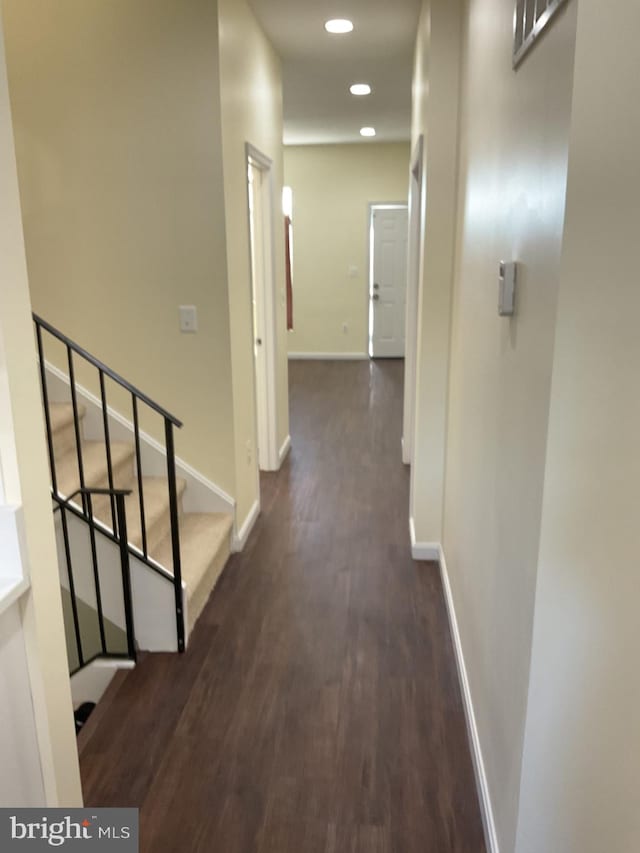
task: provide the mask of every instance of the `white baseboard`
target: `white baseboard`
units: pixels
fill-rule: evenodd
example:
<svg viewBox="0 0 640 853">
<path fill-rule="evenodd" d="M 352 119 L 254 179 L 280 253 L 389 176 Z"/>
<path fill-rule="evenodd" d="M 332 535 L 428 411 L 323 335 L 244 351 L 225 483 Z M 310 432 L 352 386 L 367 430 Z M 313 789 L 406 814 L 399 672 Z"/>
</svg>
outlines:
<svg viewBox="0 0 640 853">
<path fill-rule="evenodd" d="M 260 504 L 258 499 L 256 499 L 240 529 L 236 532 L 234 531 L 232 546 L 232 552 L 236 553 L 243 550 L 260 513 Z"/>
<path fill-rule="evenodd" d="M 289 352 L 288 355 L 289 360 L 368 360 L 370 356 L 366 353 L 358 352 Z"/>
<path fill-rule="evenodd" d="M 235 516 L 235 501 L 231 496 L 183 460 L 176 456 L 176 471 L 178 476 L 186 480 L 187 484 L 183 499 L 183 507 L 186 512 L 223 512 Z M 79 402 L 85 406 L 86 412 L 83 423 L 84 435 L 88 440 L 103 440 L 102 408 L 100 399 L 86 388 L 77 384 Z M 151 436 L 141 430 L 140 434 L 142 459 L 145 473 L 156 476 L 164 476 L 166 472 L 166 454 L 164 446 Z M 47 379 L 49 398 L 52 402 L 69 402 L 69 380 L 65 373 L 46 361 Z M 112 408 L 108 407 L 110 435 L 112 440 L 131 440 L 133 433 L 133 423 Z"/>
<path fill-rule="evenodd" d="M 458 625 L 454 601 L 449 579 L 443 547 L 438 544 L 440 573 L 447 610 L 464 708 L 467 728 L 484 830 L 485 840 L 488 853 L 499 853 L 499 846 L 481 745 L 479 737 L 471 692 Z"/>
<path fill-rule="evenodd" d="M 279 466 L 281 466 L 289 452 L 291 448 L 291 436 L 288 434 L 279 451 Z"/>
<path fill-rule="evenodd" d="M 414 560 L 431 561 L 438 561 L 440 557 L 440 544 L 437 542 L 422 542 L 416 541 L 415 526 L 413 516 L 409 521 L 411 548 L 411 555 Z"/>
</svg>

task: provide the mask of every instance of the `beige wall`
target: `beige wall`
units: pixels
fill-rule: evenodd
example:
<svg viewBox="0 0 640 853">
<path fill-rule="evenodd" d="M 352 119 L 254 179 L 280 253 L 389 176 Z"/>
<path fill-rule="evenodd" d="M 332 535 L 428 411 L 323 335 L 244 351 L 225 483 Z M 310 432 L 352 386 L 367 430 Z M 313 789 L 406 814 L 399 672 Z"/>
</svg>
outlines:
<svg viewBox="0 0 640 853">
<path fill-rule="evenodd" d="M 409 146 L 403 143 L 389 144 L 368 144 L 285 147 L 285 183 L 293 188 L 293 279 L 294 329 L 288 336 L 289 353 L 368 353 L 368 203 L 373 202 L 406 202 L 409 182 Z M 349 268 L 352 264 L 359 270 L 356 278 L 349 278 Z M 347 335 L 343 331 L 344 322 L 348 327 Z"/>
<path fill-rule="evenodd" d="M 572 4 L 514 74 L 510 66 L 513 3 L 508 0 L 472 0 L 467 23 L 461 133 L 458 249 L 453 312 L 444 543 L 501 849 L 511 851 L 514 844 L 528 682 L 559 269 L 566 182 L 576 7 Z M 501 258 L 519 261 L 517 311 L 512 319 L 497 316 L 497 271 Z"/>
<path fill-rule="evenodd" d="M 235 437 L 236 494 L 240 527 L 258 496 L 258 483 L 256 473 L 256 421 L 254 383 L 250 253 L 247 196 L 247 172 L 245 143 L 249 142 L 272 161 L 275 268 L 274 298 L 276 311 L 277 345 L 276 393 L 277 397 L 277 442 L 279 449 L 289 435 L 284 274 L 284 235 L 282 213 L 282 88 L 280 62 L 245 0 L 220 0 L 220 61 L 226 227 L 233 378 Z M 251 461 L 247 452 L 247 442 L 251 442 Z"/>
<path fill-rule="evenodd" d="M 24 647 L 29 669 L 29 697 L 16 692 L 11 695 L 11 715 L 2 720 L 3 737 L 10 738 L 15 746 L 33 737 L 33 718 L 38 738 L 36 752 L 40 767 L 28 775 L 34 748 L 33 741 L 24 742 L 24 759 L 14 780 L 2 779 L 0 788 L 24 792 L 25 800 L 34 805 L 77 806 L 82 802 L 64 636 L 59 581 L 43 423 L 30 314 L 29 298 L 2 34 L 0 27 L 0 461 L 2 489 L 7 504 L 23 504 L 27 555 L 31 577 L 31 587 L 21 598 L 18 628 L 12 629 L 12 647 Z M 7 665 L 7 620 L 9 613 L 0 614 L 3 664 Z M 17 684 L 17 679 L 5 670 L 6 684 Z M 12 764 L 6 765 L 0 760 L 0 775 Z"/>
<path fill-rule="evenodd" d="M 613 2 L 604 11 L 595 4 L 579 2 L 565 232 L 562 253 L 534 630 L 517 852 L 561 851 L 565 853 L 632 853 L 640 848 L 640 780 L 638 564 L 640 549 L 640 399 L 639 386 L 640 360 L 638 262 L 638 225 L 640 221 L 640 106 L 637 95 L 638 60 L 635 42 L 640 28 L 640 8 L 635 3 Z"/>
<path fill-rule="evenodd" d="M 34 309 L 174 413 L 186 424 L 175 436 L 178 455 L 233 495 L 235 486 L 233 422 L 219 93 L 217 4 L 206 0 L 63 0 L 44 4 L 36 0 L 4 0 L 4 12 L 11 95 L 31 292 Z M 196 304 L 200 331 L 195 335 L 181 335 L 178 326 L 178 305 Z M 142 421 L 151 434 L 162 438 L 162 422 L 156 417 Z M 114 396 L 118 409 L 130 416 L 129 400 Z M 81 370 L 79 380 L 93 387 L 93 376 Z"/>
<path fill-rule="evenodd" d="M 425 132 L 427 159 L 427 200 L 424 248 L 415 453 L 412 504 L 417 540 L 443 544 L 501 851 L 514 850 L 527 694 L 544 471 L 569 138 L 576 6 L 571 3 L 516 73 L 511 69 L 512 0 L 470 0 L 462 6 L 462 66 L 456 212 L 448 204 L 456 178 L 451 152 L 456 148 L 455 119 L 446 95 L 457 90 L 455 62 L 457 31 L 455 4 L 435 0 L 425 4 L 418 41 L 414 133 Z M 513 319 L 499 318 L 496 308 L 499 260 L 519 261 L 517 312 Z M 561 850 L 563 845 L 539 846 L 537 850 Z M 455 245 L 447 224 L 455 221 Z"/>
</svg>

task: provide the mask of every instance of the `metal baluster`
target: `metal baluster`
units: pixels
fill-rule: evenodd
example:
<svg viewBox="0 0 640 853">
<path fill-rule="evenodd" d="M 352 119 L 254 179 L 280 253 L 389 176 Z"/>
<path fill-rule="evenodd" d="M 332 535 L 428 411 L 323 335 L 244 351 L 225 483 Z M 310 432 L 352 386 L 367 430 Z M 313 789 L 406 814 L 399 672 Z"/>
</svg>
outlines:
<svg viewBox="0 0 640 853">
<path fill-rule="evenodd" d="M 96 539 L 91 496 L 83 491 L 83 509 L 89 524 L 89 529 L 92 563 L 98 611 L 100 636 L 103 653 L 106 653 L 106 643 L 100 584 L 97 559 Z M 85 489 L 85 482 L 79 416 L 72 349 L 67 345 L 68 361 L 71 395 L 74 419 L 74 426 L 77 454 L 79 477 L 81 489 Z"/>
<path fill-rule="evenodd" d="M 74 421 L 74 429 L 77 455 L 79 479 L 80 488 L 84 490 L 85 484 L 81 440 L 76 387 L 75 382 L 75 376 L 73 360 L 73 352 L 70 346 L 67 344 L 67 353 L 71 396 Z M 88 503 L 83 493 L 83 510 L 87 515 L 88 509 Z"/>
<path fill-rule="evenodd" d="M 97 554 L 95 526 L 93 515 L 91 495 L 87 494 L 86 499 L 89 514 L 88 517 L 90 542 L 93 572 L 94 579 L 101 645 L 103 654 L 107 653 L 101 590 Z"/>
<path fill-rule="evenodd" d="M 110 435 L 104 372 L 99 370 L 100 389 L 105 443 L 109 490 L 114 490 L 112 459 L 110 441 Z M 116 534 L 116 500 L 113 493 L 110 496 L 112 523 L 112 529 L 114 534 Z"/>
<path fill-rule="evenodd" d="M 140 519 L 141 525 L 142 549 L 145 559 L 148 555 L 144 504 L 143 483 L 141 457 L 139 427 L 137 400 L 136 396 L 132 393 L 132 399 L 135 445 L 137 475 L 137 479 L 139 495 Z"/>
<path fill-rule="evenodd" d="M 52 488 L 54 495 L 58 495 L 53 437 L 50 414 L 45 364 L 41 327 L 36 321 L 36 332 L 42 395 L 45 421 L 47 442 L 50 466 Z"/>
<path fill-rule="evenodd" d="M 178 505 L 175 463 L 175 455 L 173 431 L 173 423 L 165 417 L 165 435 L 167 458 L 167 471 L 169 495 L 173 564 L 174 586 L 178 651 L 183 653 L 185 646 L 185 634 L 182 591 L 182 580 L 179 535 Z"/>
<path fill-rule="evenodd" d="M 78 664 L 79 668 L 84 667 L 84 659 L 78 613 L 72 564 L 68 528 L 66 514 L 66 509 L 64 505 L 60 505 L 60 512 L 65 554 L 69 583 L 69 587 L 77 652 L 78 656 Z"/>
<path fill-rule="evenodd" d="M 132 660 L 136 661 L 136 652 L 132 604 L 132 597 L 129 556 L 127 537 L 125 498 L 125 492 L 117 492 L 115 499 L 117 506 L 118 529 L 120 533 L 119 545 L 120 549 L 123 589 L 124 611 L 126 628 L 128 655 Z"/>
</svg>

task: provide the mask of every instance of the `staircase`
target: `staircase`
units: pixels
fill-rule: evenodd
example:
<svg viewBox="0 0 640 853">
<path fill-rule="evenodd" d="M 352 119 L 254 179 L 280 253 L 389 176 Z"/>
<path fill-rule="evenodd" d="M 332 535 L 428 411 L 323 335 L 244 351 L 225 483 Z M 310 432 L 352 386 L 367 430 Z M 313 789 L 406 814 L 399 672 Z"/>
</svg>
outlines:
<svg viewBox="0 0 640 853">
<path fill-rule="evenodd" d="M 184 512 L 183 503 L 187 482 L 176 475 L 172 428 L 181 426 L 180 422 L 76 344 L 40 318 L 34 316 L 37 338 L 54 501 L 61 510 L 63 545 L 67 560 L 77 642 L 80 647 L 76 596 L 71 565 L 72 540 L 68 518 L 83 521 L 90 533 L 98 621 L 102 630 L 106 621 L 102 610 L 100 572 L 96 564 L 100 543 L 108 539 L 124 550 L 123 565 L 128 562 L 127 552 L 134 557 L 131 568 L 134 615 L 137 607 L 149 610 L 150 603 L 137 601 L 136 571 L 152 572 L 160 584 L 172 583 L 175 593 L 174 613 L 165 606 L 151 617 L 177 626 L 177 649 L 182 650 L 230 554 L 233 519 L 230 512 Z M 74 379 L 74 357 L 89 360 L 99 371 L 102 407 L 103 440 L 90 440 L 85 437 L 86 407 L 78 401 L 79 391 Z M 161 414 L 165 421 L 166 476 L 145 474 L 138 421 L 138 406 L 141 402 Z M 66 345 L 69 370 L 69 402 L 49 401 L 43 330 Z M 112 415 L 107 406 L 105 377 L 121 385 L 132 395 L 133 411 L 130 440 L 111 440 L 110 422 Z M 116 509 L 116 492 L 127 490 L 120 521 Z M 119 540 L 119 529 L 126 531 L 126 545 Z M 79 647 L 81 666 L 88 663 Z M 103 639 L 101 656 L 109 656 Z M 185 626 L 183 618 L 185 608 L 187 618 Z"/>
<path fill-rule="evenodd" d="M 182 499 L 186 486 L 185 479 L 177 478 L 182 575 L 187 591 L 188 632 L 192 630 L 230 554 L 232 515 L 218 513 L 185 513 L 182 509 Z M 146 545 L 149 558 L 171 574 L 173 565 L 169 499 L 166 479 L 159 477 L 142 476 L 145 513 Z M 58 491 L 64 498 L 80 488 L 73 408 L 71 403 L 49 403 Z M 135 470 L 135 443 L 111 442 L 114 487 L 132 490 L 126 501 L 128 543 L 142 553 L 142 532 L 140 510 L 140 493 Z M 81 439 L 85 486 L 92 488 L 109 488 L 105 443 Z M 110 502 L 107 495 L 92 500 L 93 516 L 109 530 L 113 529 Z M 86 409 L 79 405 L 81 431 Z"/>
</svg>

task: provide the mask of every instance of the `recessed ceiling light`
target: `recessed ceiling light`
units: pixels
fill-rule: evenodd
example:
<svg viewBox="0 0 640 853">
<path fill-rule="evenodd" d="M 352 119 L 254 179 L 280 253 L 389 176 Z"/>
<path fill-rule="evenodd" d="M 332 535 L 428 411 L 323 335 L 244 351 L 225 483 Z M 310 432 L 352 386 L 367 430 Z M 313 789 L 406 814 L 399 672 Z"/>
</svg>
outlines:
<svg viewBox="0 0 640 853">
<path fill-rule="evenodd" d="M 351 94 L 358 96 L 363 96 L 371 94 L 371 85 L 364 83 L 357 83 L 350 86 L 350 90 Z"/>
<path fill-rule="evenodd" d="M 327 32 L 334 34 L 344 34 L 353 31 L 354 27 L 352 21 L 345 19 L 333 19 L 327 21 L 324 26 Z"/>
<path fill-rule="evenodd" d="M 364 137 L 373 137 L 377 134 L 376 133 L 375 129 L 372 127 L 362 127 L 360 130 L 360 135 Z"/>
</svg>

